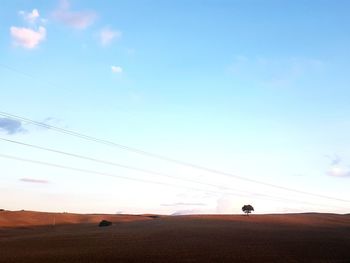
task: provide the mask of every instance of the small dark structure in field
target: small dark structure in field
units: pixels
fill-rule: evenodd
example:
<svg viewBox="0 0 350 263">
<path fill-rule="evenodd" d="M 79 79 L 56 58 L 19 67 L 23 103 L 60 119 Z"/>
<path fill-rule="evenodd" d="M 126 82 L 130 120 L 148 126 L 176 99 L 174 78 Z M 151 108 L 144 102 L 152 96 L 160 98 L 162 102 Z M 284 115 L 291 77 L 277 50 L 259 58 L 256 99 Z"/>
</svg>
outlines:
<svg viewBox="0 0 350 263">
<path fill-rule="evenodd" d="M 99 223 L 99 227 L 105 227 L 113 225 L 112 224 L 112 222 L 105 220 L 103 220 Z"/>
<path fill-rule="evenodd" d="M 161 217 L 158 215 L 149 215 L 148 217 L 153 219 L 157 219 Z"/>
<path fill-rule="evenodd" d="M 242 211 L 245 213 L 247 214 L 245 215 L 249 215 L 249 213 L 250 213 L 255 210 L 254 209 L 251 205 L 245 205 L 242 207 Z"/>
</svg>

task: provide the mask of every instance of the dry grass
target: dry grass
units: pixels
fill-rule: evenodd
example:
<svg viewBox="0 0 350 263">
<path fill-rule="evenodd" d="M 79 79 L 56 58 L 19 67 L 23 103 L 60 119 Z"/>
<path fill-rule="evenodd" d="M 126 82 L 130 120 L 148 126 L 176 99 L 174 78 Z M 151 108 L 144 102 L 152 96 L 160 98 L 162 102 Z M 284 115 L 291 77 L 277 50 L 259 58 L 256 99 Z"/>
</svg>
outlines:
<svg viewBox="0 0 350 263">
<path fill-rule="evenodd" d="M 29 212 L 0 212 L 0 262 L 155 262 L 350 262 L 350 215 L 318 214 L 253 215 L 248 217 L 237 215 L 228 216 L 218 215 L 203 215 L 170 217 L 164 216 L 155 218 L 150 215 L 94 215 L 60 214 Z M 99 228 L 96 224 L 102 219 L 106 219 L 115 223 L 111 227 Z M 51 226 L 54 215 L 56 219 L 56 227 Z"/>
</svg>

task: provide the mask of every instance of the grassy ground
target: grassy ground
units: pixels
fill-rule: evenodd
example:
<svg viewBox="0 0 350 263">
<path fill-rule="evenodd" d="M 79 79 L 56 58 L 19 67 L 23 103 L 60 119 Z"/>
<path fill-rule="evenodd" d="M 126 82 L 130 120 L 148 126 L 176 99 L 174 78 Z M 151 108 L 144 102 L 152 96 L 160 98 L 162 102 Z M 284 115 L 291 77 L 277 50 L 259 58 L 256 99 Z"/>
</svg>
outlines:
<svg viewBox="0 0 350 263">
<path fill-rule="evenodd" d="M 350 215 L 316 214 L 263 215 L 242 216 L 236 215 L 229 216 L 211 215 L 167 217 L 138 216 L 114 215 L 116 216 L 98 215 L 50 214 L 46 213 L 24 212 L 0 212 L 0 262 L 155 262 L 335 262 L 350 262 Z M 114 222 L 113 226 L 102 228 L 97 227 L 97 223 L 102 217 Z M 56 217 L 56 227 L 46 225 L 52 222 L 53 215 Z"/>
</svg>

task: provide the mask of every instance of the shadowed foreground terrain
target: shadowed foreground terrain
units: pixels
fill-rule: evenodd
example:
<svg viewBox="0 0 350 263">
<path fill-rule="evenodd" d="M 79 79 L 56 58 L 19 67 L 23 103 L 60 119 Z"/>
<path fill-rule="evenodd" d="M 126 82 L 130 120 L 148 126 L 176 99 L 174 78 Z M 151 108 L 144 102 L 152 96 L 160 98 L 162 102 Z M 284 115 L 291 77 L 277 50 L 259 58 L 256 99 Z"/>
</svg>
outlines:
<svg viewBox="0 0 350 263">
<path fill-rule="evenodd" d="M 0 262 L 156 262 L 313 262 L 350 262 L 350 215 L 318 214 L 253 215 L 248 217 L 239 215 L 204 215 L 182 216 L 126 215 L 84 215 L 63 213 L 59 214 L 31 212 L 0 212 Z M 96 225 L 102 218 L 113 222 L 113 226 L 100 228 Z"/>
</svg>

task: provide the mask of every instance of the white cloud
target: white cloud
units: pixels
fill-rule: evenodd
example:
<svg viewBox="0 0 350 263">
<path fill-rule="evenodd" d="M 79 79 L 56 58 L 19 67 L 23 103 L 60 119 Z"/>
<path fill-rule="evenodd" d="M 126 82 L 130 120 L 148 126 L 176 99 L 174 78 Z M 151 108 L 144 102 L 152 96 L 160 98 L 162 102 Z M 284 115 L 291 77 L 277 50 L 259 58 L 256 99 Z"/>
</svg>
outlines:
<svg viewBox="0 0 350 263">
<path fill-rule="evenodd" d="M 101 30 L 99 35 L 101 44 L 104 46 L 108 45 L 115 39 L 117 39 L 121 37 L 122 33 L 119 31 L 114 31 L 108 28 L 105 28 Z"/>
<path fill-rule="evenodd" d="M 10 28 L 10 32 L 13 39 L 13 41 L 16 46 L 20 46 L 28 49 L 32 49 L 38 46 L 46 37 L 46 30 L 44 27 L 40 26 L 38 30 L 36 31 L 32 29 L 23 27 L 17 27 L 13 26 Z"/>
<path fill-rule="evenodd" d="M 119 74 L 123 72 L 123 71 L 122 67 L 118 66 L 111 66 L 111 70 L 114 74 L 115 73 Z"/>
<path fill-rule="evenodd" d="M 36 21 L 40 16 L 39 11 L 37 9 L 33 9 L 31 12 L 21 11 L 19 11 L 19 13 L 23 18 L 26 22 L 33 23 L 37 22 Z"/>
<path fill-rule="evenodd" d="M 96 19 L 97 16 L 95 12 L 91 11 L 71 11 L 69 2 L 66 0 L 62 0 L 59 7 L 53 14 L 53 16 L 56 20 L 61 22 L 66 25 L 76 29 L 84 29 L 93 24 Z"/>
</svg>

